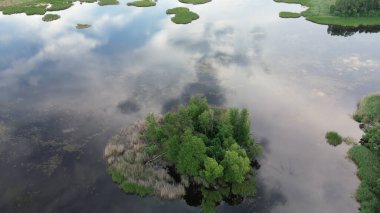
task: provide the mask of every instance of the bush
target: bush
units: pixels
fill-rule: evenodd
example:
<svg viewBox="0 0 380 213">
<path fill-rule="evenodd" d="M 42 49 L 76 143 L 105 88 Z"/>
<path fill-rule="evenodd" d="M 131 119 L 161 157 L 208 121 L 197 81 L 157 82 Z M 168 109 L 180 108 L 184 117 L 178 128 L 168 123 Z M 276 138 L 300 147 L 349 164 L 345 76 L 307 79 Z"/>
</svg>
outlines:
<svg viewBox="0 0 380 213">
<path fill-rule="evenodd" d="M 341 144 L 342 142 L 342 138 L 337 132 L 333 132 L 331 131 L 326 133 L 325 138 L 327 139 L 327 143 L 329 143 L 331 145 L 336 146 Z"/>
</svg>

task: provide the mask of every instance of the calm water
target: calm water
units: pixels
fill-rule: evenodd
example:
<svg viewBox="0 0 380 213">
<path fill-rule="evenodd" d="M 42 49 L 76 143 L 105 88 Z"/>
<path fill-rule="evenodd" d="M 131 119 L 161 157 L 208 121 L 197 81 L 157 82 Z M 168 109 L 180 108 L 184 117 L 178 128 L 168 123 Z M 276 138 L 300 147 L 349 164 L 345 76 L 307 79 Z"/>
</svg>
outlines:
<svg viewBox="0 0 380 213">
<path fill-rule="evenodd" d="M 325 143 L 324 134 L 331 129 L 359 140 L 361 133 L 357 124 L 349 118 L 360 97 L 380 90 L 380 34 L 358 33 L 348 37 L 330 35 L 326 26 L 315 25 L 302 19 L 280 19 L 277 14 L 283 10 L 300 11 L 302 7 L 274 3 L 269 0 L 219 0 L 203 5 L 190 7 L 202 17 L 189 25 L 181 26 L 171 23 L 164 10 L 179 5 L 174 1 L 159 1 L 156 8 L 132 8 L 121 5 L 102 7 L 92 4 L 77 5 L 65 11 L 60 11 L 61 20 L 44 24 L 39 16 L 27 17 L 23 15 L 0 16 L 0 188 L 0 212 L 199 212 L 201 208 L 188 206 L 183 200 L 165 201 L 155 198 L 142 198 L 126 194 L 119 190 L 105 170 L 102 153 L 107 140 L 122 128 L 142 118 L 149 112 L 164 112 L 185 101 L 193 94 L 205 94 L 211 104 L 231 107 L 246 107 L 251 112 L 252 132 L 265 149 L 265 154 L 260 158 L 261 167 L 258 178 L 258 196 L 237 206 L 220 205 L 219 212 L 344 213 L 358 212 L 358 205 L 353 197 L 359 182 L 355 175 L 356 169 L 353 163 L 345 159 L 348 146 L 333 148 Z M 90 23 L 93 27 L 81 31 L 74 28 L 77 23 Z"/>
</svg>

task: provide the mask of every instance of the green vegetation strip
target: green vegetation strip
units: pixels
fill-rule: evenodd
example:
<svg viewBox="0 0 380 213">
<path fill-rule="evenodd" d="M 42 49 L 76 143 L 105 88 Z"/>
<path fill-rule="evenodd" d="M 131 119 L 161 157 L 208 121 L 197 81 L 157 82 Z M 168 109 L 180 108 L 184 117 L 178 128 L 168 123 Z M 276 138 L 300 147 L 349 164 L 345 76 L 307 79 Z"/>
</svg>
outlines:
<svg viewBox="0 0 380 213">
<path fill-rule="evenodd" d="M 343 8 L 340 10 L 345 10 L 344 7 L 335 4 L 348 5 L 352 5 L 347 7 L 347 10 L 352 10 L 356 11 L 359 9 L 355 8 L 358 5 L 369 5 L 363 0 L 354 0 L 356 1 L 348 0 L 341 0 L 339 4 L 338 1 L 334 0 L 275 0 L 273 1 L 294 4 L 300 4 L 307 7 L 309 8 L 301 13 L 301 15 L 310 21 L 319 24 L 330 25 L 351 26 L 356 27 L 361 26 L 380 25 L 380 8 L 375 9 L 377 10 L 368 11 L 364 14 L 355 13 L 355 15 L 349 16 L 338 15 L 335 11 L 338 8 Z M 373 1 L 369 0 L 367 1 Z"/>
<path fill-rule="evenodd" d="M 336 132 L 327 132 L 325 136 L 326 139 L 328 144 L 335 146 L 340 145 L 342 142 L 342 137 Z"/>
<path fill-rule="evenodd" d="M 178 0 L 182 3 L 189 4 L 195 4 L 193 5 L 200 4 L 204 4 L 209 2 L 212 0 Z"/>
<path fill-rule="evenodd" d="M 60 18 L 60 16 L 56 14 L 46 14 L 42 19 L 43 21 L 48 22 L 56 20 Z"/>
<path fill-rule="evenodd" d="M 175 7 L 177 8 L 169 9 L 165 12 L 168 14 L 174 14 L 175 16 L 171 18 L 172 22 L 176 23 L 177 24 L 187 24 L 192 22 L 193 21 L 198 19 L 199 17 L 199 15 L 189 10 L 188 8 L 184 7 Z"/>
<path fill-rule="evenodd" d="M 300 13 L 286 12 L 280 12 L 279 16 L 282 18 L 297 18 L 301 17 L 301 14 Z"/>
<path fill-rule="evenodd" d="M 357 191 L 356 196 L 357 199 L 360 203 L 360 209 L 362 213 L 373 213 L 380 212 L 380 199 L 379 195 L 380 189 L 380 157 L 372 152 L 366 146 L 358 145 L 351 148 L 348 153 L 349 157 L 355 162 L 358 167 L 358 171 L 357 175 L 362 180 Z"/>
<path fill-rule="evenodd" d="M 155 4 L 157 3 L 151 0 L 138 0 L 140 1 L 135 1 L 127 3 L 128 6 L 143 7 L 149 7 L 157 5 Z"/>
<path fill-rule="evenodd" d="M 98 4 L 101 6 L 110 5 L 117 5 L 120 3 L 116 0 L 99 0 Z"/>
<path fill-rule="evenodd" d="M 380 94 L 373 94 L 362 98 L 358 106 L 358 108 L 356 112 L 353 117 L 357 122 L 361 122 L 367 124 L 375 124 L 380 122 Z"/>
</svg>

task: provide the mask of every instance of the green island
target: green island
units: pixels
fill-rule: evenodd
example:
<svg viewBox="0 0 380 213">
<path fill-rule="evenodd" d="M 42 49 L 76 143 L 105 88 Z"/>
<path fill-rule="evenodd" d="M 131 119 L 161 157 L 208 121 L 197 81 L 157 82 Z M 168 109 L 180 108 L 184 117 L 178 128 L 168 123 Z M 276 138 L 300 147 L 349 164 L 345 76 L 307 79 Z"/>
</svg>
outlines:
<svg viewBox="0 0 380 213">
<path fill-rule="evenodd" d="M 330 145 L 336 146 L 341 144 L 343 140 L 341 136 L 336 132 L 332 131 L 326 133 L 325 137 L 327 141 Z"/>
<path fill-rule="evenodd" d="M 309 21 L 319 24 L 328 25 L 351 26 L 351 27 L 368 26 L 380 25 L 380 8 L 378 0 L 275 0 L 273 1 L 294 4 L 300 4 L 304 6 L 308 7 L 308 9 L 300 13 L 304 17 Z"/>
<path fill-rule="evenodd" d="M 361 126 L 364 130 L 364 134 L 360 142 L 362 145 L 355 145 L 349 150 L 348 154 L 349 158 L 353 160 L 358 167 L 358 171 L 357 174 L 361 181 L 358 190 L 357 188 L 356 198 L 360 204 L 360 213 L 373 213 L 380 212 L 380 94 L 373 94 L 363 98 L 358 105 L 358 108 L 353 117 L 356 121 L 361 122 Z"/>
<path fill-rule="evenodd" d="M 151 0 L 137 0 L 139 1 L 135 1 L 127 3 L 128 6 L 143 7 L 149 7 L 156 6 L 156 2 Z"/>
<path fill-rule="evenodd" d="M 195 4 L 193 5 L 200 4 L 204 4 L 212 1 L 210 0 L 178 0 L 182 3 L 189 4 Z"/>
<path fill-rule="evenodd" d="M 76 29 L 84 29 L 89 28 L 92 26 L 88 24 L 77 24 L 76 27 Z"/>
<path fill-rule="evenodd" d="M 189 10 L 188 8 L 184 7 L 177 7 L 175 8 L 169 9 L 165 12 L 169 15 L 174 14 L 175 16 L 171 18 L 172 22 L 176 23 L 177 24 L 188 24 L 192 22 L 193 20 L 197 20 L 199 17 L 199 15 Z"/>
<path fill-rule="evenodd" d="M 255 178 L 256 170 L 259 166 L 255 159 L 262 151 L 261 146 L 256 143 L 250 132 L 250 126 L 249 115 L 247 109 L 239 110 L 234 108 L 228 109 L 209 106 L 205 98 L 197 97 L 192 97 L 187 106 L 181 106 L 175 111 L 166 113 L 163 117 L 149 113 L 144 122 L 140 121 L 122 131 L 111 139 L 104 150 L 104 158 L 108 165 L 108 171 L 119 187 L 127 193 L 133 193 L 142 196 L 157 196 L 163 199 L 172 199 L 183 198 L 192 205 L 201 205 L 203 212 L 215 212 L 218 204 L 224 201 L 230 204 L 238 204 L 247 196 L 255 196 Z"/>
<path fill-rule="evenodd" d="M 43 16 L 42 20 L 46 22 L 48 22 L 56 20 L 60 18 L 60 16 L 56 14 L 47 14 Z"/>
<path fill-rule="evenodd" d="M 110 5 L 117 5 L 120 3 L 116 0 L 99 0 L 98 4 L 101 6 Z"/>
</svg>

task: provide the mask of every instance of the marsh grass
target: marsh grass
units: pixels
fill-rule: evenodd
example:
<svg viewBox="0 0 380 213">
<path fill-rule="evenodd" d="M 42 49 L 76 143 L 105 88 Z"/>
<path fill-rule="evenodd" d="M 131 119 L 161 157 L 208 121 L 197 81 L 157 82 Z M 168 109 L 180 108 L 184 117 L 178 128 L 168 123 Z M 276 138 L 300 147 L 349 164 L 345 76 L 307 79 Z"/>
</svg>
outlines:
<svg viewBox="0 0 380 213">
<path fill-rule="evenodd" d="M 280 12 L 279 16 L 282 18 L 297 18 L 301 17 L 301 14 L 300 13 L 288 12 Z"/>
<path fill-rule="evenodd" d="M 370 151 L 367 147 L 360 145 L 356 145 L 349 150 L 348 155 L 358 167 L 357 175 L 361 180 L 359 187 L 356 194 L 356 199 L 359 201 L 360 205 L 361 212 L 365 213 L 376 212 L 380 212 L 380 198 L 376 195 L 380 188 L 379 184 L 380 180 L 380 157 L 374 153 Z"/>
<path fill-rule="evenodd" d="M 117 5 L 120 3 L 116 0 L 99 0 L 98 4 L 101 6 L 112 5 Z"/>
<path fill-rule="evenodd" d="M 195 4 L 193 5 L 200 4 L 204 4 L 212 1 L 210 0 L 178 0 L 182 3 L 189 4 Z"/>
<path fill-rule="evenodd" d="M 354 120 L 367 124 L 375 124 L 380 122 L 380 94 L 374 94 L 365 97 L 360 100 L 362 101 L 359 102 L 357 110 L 353 116 Z"/>
<path fill-rule="evenodd" d="M 331 132 L 327 132 L 325 136 L 326 139 L 328 144 L 335 146 L 340 145 L 342 142 L 342 138 L 337 132 L 329 131 Z"/>
<path fill-rule="evenodd" d="M 300 14 L 309 21 L 319 24 L 328 25 L 351 26 L 356 27 L 361 26 L 380 25 L 380 15 L 378 11 L 377 11 L 375 16 L 357 17 L 345 17 L 335 16 L 330 13 L 330 7 L 335 4 L 335 0 L 273 0 L 276 2 L 286 3 L 293 4 L 300 4 L 309 8 L 304 11 Z"/>
<path fill-rule="evenodd" d="M 188 8 L 184 7 L 178 7 L 170 9 L 169 9 L 165 12 L 168 14 L 174 14 L 175 16 L 171 18 L 172 22 L 176 23 L 177 24 L 186 24 L 190 23 L 195 20 L 199 19 L 199 15 L 189 10 Z"/>
<path fill-rule="evenodd" d="M 56 20 L 60 18 L 60 16 L 56 14 L 47 14 L 43 16 L 42 20 L 46 22 L 48 22 Z"/>
<path fill-rule="evenodd" d="M 155 2 L 151 0 L 138 0 L 140 1 L 135 1 L 127 3 L 128 6 L 143 7 L 149 7 L 156 6 L 156 2 Z"/>
</svg>

